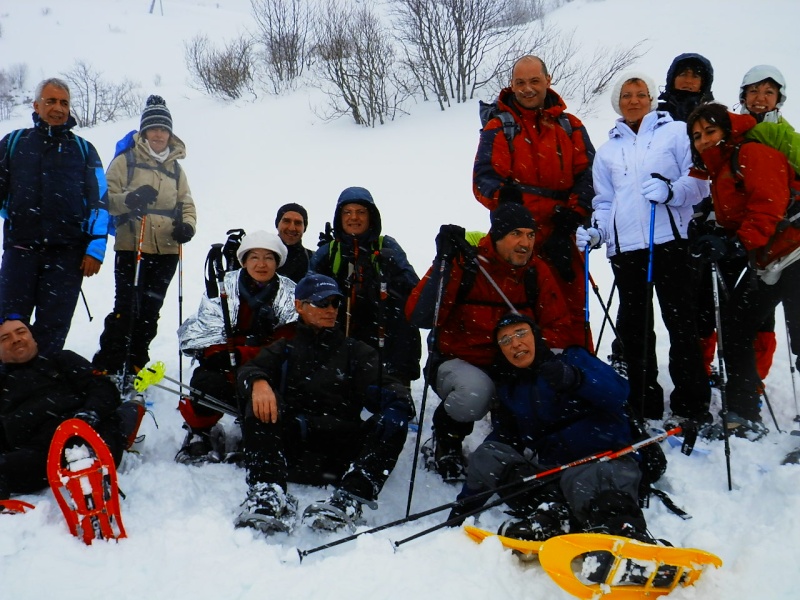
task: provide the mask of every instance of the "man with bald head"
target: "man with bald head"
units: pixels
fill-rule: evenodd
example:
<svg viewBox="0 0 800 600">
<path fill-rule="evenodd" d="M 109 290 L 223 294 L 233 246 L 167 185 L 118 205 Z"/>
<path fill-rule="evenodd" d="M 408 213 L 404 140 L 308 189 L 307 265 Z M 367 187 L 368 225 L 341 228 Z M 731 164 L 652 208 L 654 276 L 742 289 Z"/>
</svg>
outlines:
<svg viewBox="0 0 800 600">
<path fill-rule="evenodd" d="M 566 104 L 550 86 L 551 76 L 542 58 L 526 55 L 517 60 L 512 70 L 509 86 L 500 92 L 493 116 L 482 129 L 473 172 L 473 189 L 476 199 L 491 210 L 504 202 L 521 203 L 531 212 L 538 226 L 534 251 L 555 271 L 563 291 L 573 323 L 571 343 L 592 346 L 591 340 L 584 328 L 584 298 L 583 258 L 574 243 L 574 230 L 589 219 L 593 195 L 591 167 L 595 151 L 586 130 L 579 118 L 566 112 Z"/>
<path fill-rule="evenodd" d="M 68 350 L 60 350 L 46 357 L 42 355 L 27 323 L 14 313 L 0 320 L 0 422 L 0 500 L 8 499 L 11 494 L 33 493 L 47 487 L 46 466 L 50 443 L 58 426 L 68 418 L 80 418 L 97 430 L 109 447 L 117 464 L 120 460 L 128 438 L 140 415 L 133 403 L 120 404 L 120 395 L 110 379 L 96 374 L 88 360 Z"/>
</svg>

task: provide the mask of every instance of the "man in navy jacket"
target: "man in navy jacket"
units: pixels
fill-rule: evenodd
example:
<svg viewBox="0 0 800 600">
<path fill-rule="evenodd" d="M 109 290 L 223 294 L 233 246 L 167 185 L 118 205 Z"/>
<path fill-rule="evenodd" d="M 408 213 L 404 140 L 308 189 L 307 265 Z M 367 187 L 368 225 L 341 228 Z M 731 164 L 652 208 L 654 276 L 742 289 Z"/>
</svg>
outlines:
<svg viewBox="0 0 800 600">
<path fill-rule="evenodd" d="M 42 355 L 49 355 L 63 348 L 84 278 L 98 273 L 104 257 L 108 230 L 107 187 L 101 161 L 94 147 L 70 131 L 77 123 L 70 113 L 70 94 L 67 83 L 51 77 L 37 85 L 33 117 L 34 127 L 12 132 L 0 140 L 0 214 L 4 219 L 2 264 L 0 268 L 0 316 L 16 314 L 29 321 L 35 310 L 35 321 L 31 327 Z"/>
</svg>

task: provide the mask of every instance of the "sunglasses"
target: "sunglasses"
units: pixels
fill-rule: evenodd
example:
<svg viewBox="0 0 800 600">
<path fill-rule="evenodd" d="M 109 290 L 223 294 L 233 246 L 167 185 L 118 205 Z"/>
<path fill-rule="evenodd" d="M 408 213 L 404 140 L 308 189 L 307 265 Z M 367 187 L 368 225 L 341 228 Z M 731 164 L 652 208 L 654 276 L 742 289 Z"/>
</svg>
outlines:
<svg viewBox="0 0 800 600">
<path fill-rule="evenodd" d="M 334 297 L 329 297 L 322 300 L 313 302 L 310 301 L 307 303 L 316 308 L 322 309 L 326 309 L 332 307 L 338 309 L 341 303 L 341 298 L 337 296 L 332 296 Z"/>
<path fill-rule="evenodd" d="M 526 336 L 531 333 L 530 329 L 522 328 L 517 330 L 510 334 L 504 336 L 498 339 L 498 344 L 501 346 L 508 346 L 515 339 L 520 339 Z"/>
</svg>

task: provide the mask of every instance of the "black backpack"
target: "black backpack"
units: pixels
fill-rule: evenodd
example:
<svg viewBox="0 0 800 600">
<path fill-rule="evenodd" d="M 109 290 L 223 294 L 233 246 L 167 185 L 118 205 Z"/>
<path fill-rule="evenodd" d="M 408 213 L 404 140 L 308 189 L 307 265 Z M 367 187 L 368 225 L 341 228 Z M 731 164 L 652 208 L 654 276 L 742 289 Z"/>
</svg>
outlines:
<svg viewBox="0 0 800 600">
<path fill-rule="evenodd" d="M 235 270 L 242 267 L 237 257 L 237 251 L 245 234 L 245 229 L 232 229 L 227 231 L 228 238 L 224 244 L 220 243 L 212 244 L 208 252 L 205 263 L 205 285 L 208 298 L 215 298 L 219 296 L 218 274 Z"/>
</svg>

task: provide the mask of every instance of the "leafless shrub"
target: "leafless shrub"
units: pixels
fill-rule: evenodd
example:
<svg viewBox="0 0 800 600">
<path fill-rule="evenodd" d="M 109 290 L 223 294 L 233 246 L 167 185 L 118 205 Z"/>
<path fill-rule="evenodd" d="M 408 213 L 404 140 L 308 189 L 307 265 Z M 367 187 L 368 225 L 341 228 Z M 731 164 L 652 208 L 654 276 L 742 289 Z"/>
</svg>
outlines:
<svg viewBox="0 0 800 600">
<path fill-rule="evenodd" d="M 62 73 L 63 78 L 70 84 L 70 101 L 73 114 L 79 126 L 84 127 L 90 127 L 102 122 L 112 122 L 120 118 L 134 116 L 139 114 L 142 98 L 135 92 L 139 85 L 126 79 L 119 83 L 112 83 L 104 80 L 101 73 L 95 70 L 86 62 L 78 60 L 69 72 Z"/>
<path fill-rule="evenodd" d="M 185 44 L 185 61 L 194 83 L 210 95 L 230 99 L 239 99 L 246 90 L 252 91 L 254 68 L 250 41 L 243 36 L 234 39 L 219 51 L 212 46 L 207 36 L 199 35 Z"/>
<path fill-rule="evenodd" d="M 287 89 L 292 89 L 310 63 L 310 38 L 313 19 L 312 4 L 304 0 L 251 0 L 252 13 L 258 29 L 255 39 L 260 48 L 264 67 L 264 77 L 272 92 L 278 94 Z"/>
<path fill-rule="evenodd" d="M 397 63 L 390 36 L 368 2 L 356 7 L 337 0 L 329 0 L 323 7 L 316 22 L 315 39 L 315 70 L 321 83 L 320 88 L 328 95 L 331 112 L 326 118 L 333 118 L 349 114 L 357 124 L 371 127 L 394 119 L 402 110 L 402 105 L 413 93 L 413 89 Z"/>
<path fill-rule="evenodd" d="M 8 75 L 13 86 L 21 90 L 25 85 L 28 74 L 28 65 L 24 63 L 15 63 L 8 68 Z"/>
</svg>

